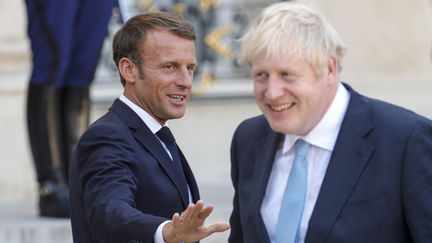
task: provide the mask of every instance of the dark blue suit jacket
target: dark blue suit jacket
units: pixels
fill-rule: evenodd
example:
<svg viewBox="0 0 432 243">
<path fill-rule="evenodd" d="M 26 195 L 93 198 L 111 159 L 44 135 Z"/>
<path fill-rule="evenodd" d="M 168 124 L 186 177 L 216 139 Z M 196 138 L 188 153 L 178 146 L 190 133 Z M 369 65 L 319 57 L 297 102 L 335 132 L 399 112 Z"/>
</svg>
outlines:
<svg viewBox="0 0 432 243">
<path fill-rule="evenodd" d="M 339 133 L 307 231 L 305 243 L 381 243 L 432 242 L 432 125 L 431 121 L 402 108 L 365 97 L 348 88 L 351 95 L 350 102 Z M 260 116 L 245 121 L 239 125 L 234 135 L 231 148 L 232 166 L 232 179 L 235 191 L 232 214 L 230 219 L 231 231 L 229 243 L 270 243 L 260 212 L 261 206 L 277 148 L 282 136 L 272 131 L 264 117 Z"/>
<path fill-rule="evenodd" d="M 175 212 L 182 212 L 187 206 L 189 202 L 187 190 L 181 190 L 180 180 L 174 169 L 172 161 L 157 138 L 133 110 L 117 99 L 107 113 L 90 126 L 86 132 L 81 137 L 70 165 L 71 216 L 74 242 L 78 243 L 111 242 L 115 243 L 124 242 L 153 242 L 154 233 L 159 225 L 166 220 L 171 219 Z M 195 203 L 200 198 L 196 182 L 186 160 L 180 150 L 183 168 Z"/>
</svg>

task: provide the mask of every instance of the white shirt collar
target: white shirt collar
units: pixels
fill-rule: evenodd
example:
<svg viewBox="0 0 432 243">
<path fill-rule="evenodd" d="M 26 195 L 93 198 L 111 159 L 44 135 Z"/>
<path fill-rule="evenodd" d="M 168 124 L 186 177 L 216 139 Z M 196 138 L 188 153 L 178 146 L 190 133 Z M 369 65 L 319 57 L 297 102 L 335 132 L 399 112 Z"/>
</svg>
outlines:
<svg viewBox="0 0 432 243">
<path fill-rule="evenodd" d="M 123 94 L 118 98 L 134 111 L 154 134 L 159 131 L 162 127 L 162 126 L 159 122 L 143 109 L 134 103 L 125 96 Z"/>
<path fill-rule="evenodd" d="M 329 108 L 323 117 L 320 121 L 303 139 L 312 145 L 316 146 L 329 151 L 332 151 L 334 146 L 344 117 L 349 104 L 350 95 L 346 88 L 340 83 L 339 83 L 336 94 Z M 282 152 L 287 153 L 292 147 L 299 138 L 299 136 L 287 134 L 285 136 Z"/>
</svg>

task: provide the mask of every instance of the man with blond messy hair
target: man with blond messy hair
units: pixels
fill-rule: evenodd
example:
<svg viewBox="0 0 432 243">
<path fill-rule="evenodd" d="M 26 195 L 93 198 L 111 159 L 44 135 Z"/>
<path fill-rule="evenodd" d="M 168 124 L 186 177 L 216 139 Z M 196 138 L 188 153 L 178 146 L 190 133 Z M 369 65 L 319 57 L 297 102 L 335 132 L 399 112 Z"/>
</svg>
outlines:
<svg viewBox="0 0 432 243">
<path fill-rule="evenodd" d="M 316 11 L 298 3 L 284 2 L 274 4 L 266 8 L 251 25 L 241 39 L 240 59 L 250 66 L 256 101 L 263 114 L 243 121 L 236 130 L 231 145 L 232 180 L 235 191 L 232 214 L 230 219 L 231 231 L 229 243 L 352 243 L 356 242 L 383 243 L 432 242 L 432 121 L 400 107 L 361 95 L 339 78 L 345 48 L 337 33 L 325 18 Z"/>
</svg>

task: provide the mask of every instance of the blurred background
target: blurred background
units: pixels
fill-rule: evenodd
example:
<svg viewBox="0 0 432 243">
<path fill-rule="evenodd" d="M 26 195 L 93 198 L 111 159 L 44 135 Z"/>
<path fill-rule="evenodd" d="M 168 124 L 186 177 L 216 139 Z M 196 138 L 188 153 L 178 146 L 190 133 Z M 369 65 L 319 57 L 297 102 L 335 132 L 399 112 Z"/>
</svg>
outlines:
<svg viewBox="0 0 432 243">
<path fill-rule="evenodd" d="M 229 151 L 231 136 L 236 126 L 245 118 L 259 114 L 252 93 L 252 83 L 249 78 L 247 68 L 239 65 L 234 58 L 237 48 L 236 38 L 240 36 L 249 20 L 263 7 L 275 1 L 269 0 L 157 0 L 119 0 L 119 6 L 114 10 L 91 92 L 92 102 L 91 121 L 103 114 L 122 90 L 114 64 L 111 60 L 111 39 L 113 34 L 127 18 L 139 12 L 159 9 L 178 12 L 194 23 L 198 33 L 197 48 L 200 67 L 196 74 L 193 97 L 184 118 L 169 123 L 196 176 L 204 200 L 215 205 L 215 211 L 209 221 L 229 220 L 233 190 L 231 189 Z M 342 79 L 363 94 L 403 106 L 432 119 L 432 0 L 406 0 L 307 0 L 302 2 L 319 9 L 330 21 L 339 33 L 348 48 L 343 64 Z M 41 218 L 37 217 L 37 188 L 34 169 L 31 157 L 25 122 L 26 89 L 31 69 L 31 54 L 26 31 L 27 24 L 24 1 L 0 0 L 0 243 L 31 243 L 72 242 L 69 220 Z M 208 243 L 226 242 L 229 232 L 209 237 L 201 242 Z"/>
</svg>

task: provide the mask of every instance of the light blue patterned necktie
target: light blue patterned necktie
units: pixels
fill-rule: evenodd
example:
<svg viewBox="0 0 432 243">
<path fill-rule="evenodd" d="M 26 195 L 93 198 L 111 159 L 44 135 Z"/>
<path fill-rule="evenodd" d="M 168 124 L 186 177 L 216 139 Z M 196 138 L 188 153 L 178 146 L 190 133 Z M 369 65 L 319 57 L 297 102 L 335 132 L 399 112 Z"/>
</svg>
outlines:
<svg viewBox="0 0 432 243">
<path fill-rule="evenodd" d="M 282 201 L 276 229 L 276 243 L 295 243 L 297 238 L 298 231 L 300 224 L 304 208 L 306 198 L 308 169 L 307 158 L 307 152 L 310 146 L 309 144 L 303 140 L 298 140 L 296 144 L 296 152 L 295 156 L 287 183 Z"/>
</svg>

